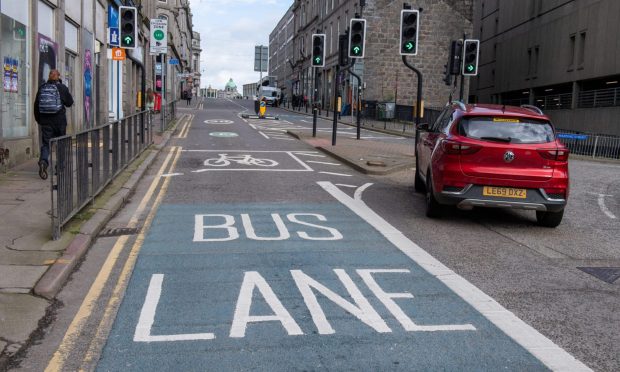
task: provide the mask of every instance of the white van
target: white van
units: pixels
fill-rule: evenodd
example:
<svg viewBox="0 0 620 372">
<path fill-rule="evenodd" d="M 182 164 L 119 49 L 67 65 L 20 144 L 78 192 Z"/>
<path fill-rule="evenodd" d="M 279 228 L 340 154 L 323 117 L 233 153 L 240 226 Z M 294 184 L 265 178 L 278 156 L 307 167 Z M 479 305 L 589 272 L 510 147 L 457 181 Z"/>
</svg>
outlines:
<svg viewBox="0 0 620 372">
<path fill-rule="evenodd" d="M 257 93 L 257 96 L 259 100 L 264 97 L 267 104 L 272 106 L 277 107 L 281 96 L 281 90 L 277 88 L 273 87 L 265 86 L 260 86 Z"/>
</svg>

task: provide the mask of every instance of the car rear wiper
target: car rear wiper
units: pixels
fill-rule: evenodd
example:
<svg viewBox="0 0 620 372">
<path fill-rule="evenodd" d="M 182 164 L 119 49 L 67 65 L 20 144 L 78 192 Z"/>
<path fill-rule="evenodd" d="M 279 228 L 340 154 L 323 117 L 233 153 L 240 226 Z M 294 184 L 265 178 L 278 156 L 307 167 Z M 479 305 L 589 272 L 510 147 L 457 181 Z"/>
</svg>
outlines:
<svg viewBox="0 0 620 372">
<path fill-rule="evenodd" d="M 510 137 L 482 137 L 479 139 L 485 140 L 501 142 L 505 142 L 508 143 L 512 142 L 512 138 Z"/>
</svg>

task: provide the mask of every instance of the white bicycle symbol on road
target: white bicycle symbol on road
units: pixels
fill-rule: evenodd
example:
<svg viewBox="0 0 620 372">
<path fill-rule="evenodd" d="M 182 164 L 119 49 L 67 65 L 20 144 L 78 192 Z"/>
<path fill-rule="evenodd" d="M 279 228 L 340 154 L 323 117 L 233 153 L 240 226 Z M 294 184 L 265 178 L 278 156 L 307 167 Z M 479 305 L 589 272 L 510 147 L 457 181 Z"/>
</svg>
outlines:
<svg viewBox="0 0 620 372">
<path fill-rule="evenodd" d="M 272 167 L 276 166 L 280 163 L 270 159 L 266 159 L 254 158 L 250 155 L 243 155 L 229 156 L 228 154 L 222 153 L 223 154 L 218 154 L 219 158 L 212 158 L 205 160 L 204 164 L 205 166 L 220 167 L 225 167 L 231 165 L 233 162 L 237 164 L 249 166 Z"/>
</svg>

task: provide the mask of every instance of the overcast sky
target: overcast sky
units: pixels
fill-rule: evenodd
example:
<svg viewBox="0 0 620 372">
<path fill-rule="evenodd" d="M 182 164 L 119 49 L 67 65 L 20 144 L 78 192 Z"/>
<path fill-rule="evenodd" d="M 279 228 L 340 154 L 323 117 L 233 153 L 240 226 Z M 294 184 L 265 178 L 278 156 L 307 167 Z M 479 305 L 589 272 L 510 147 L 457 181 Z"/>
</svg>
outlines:
<svg viewBox="0 0 620 372">
<path fill-rule="evenodd" d="M 213 88 L 222 89 L 229 79 L 233 78 L 238 87 L 239 92 L 242 93 L 242 85 L 259 81 L 259 73 L 254 71 L 254 45 L 268 45 L 269 35 L 279 21 L 293 2 L 293 0 L 190 0 L 190 4 L 193 15 L 194 30 L 200 32 L 202 49 L 201 60 L 201 86 L 206 87 L 210 84 Z"/>
</svg>

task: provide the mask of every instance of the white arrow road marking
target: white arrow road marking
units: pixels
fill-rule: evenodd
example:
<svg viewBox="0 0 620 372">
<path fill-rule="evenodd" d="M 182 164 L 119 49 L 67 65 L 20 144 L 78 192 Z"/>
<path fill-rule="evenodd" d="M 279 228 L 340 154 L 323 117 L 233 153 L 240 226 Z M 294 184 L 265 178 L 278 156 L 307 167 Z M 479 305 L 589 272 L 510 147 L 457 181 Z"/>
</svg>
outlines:
<svg viewBox="0 0 620 372">
<path fill-rule="evenodd" d="M 365 203 L 361 198 L 362 192 L 372 184 L 365 184 L 354 193 L 356 197 L 352 198 L 330 182 L 317 182 L 327 192 L 374 228 L 392 244 L 421 267 L 440 281 L 511 338 L 552 370 L 565 371 L 592 371 L 588 367 L 505 308 L 492 298 L 446 266 L 408 238 L 369 207 Z"/>
</svg>

